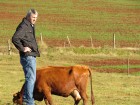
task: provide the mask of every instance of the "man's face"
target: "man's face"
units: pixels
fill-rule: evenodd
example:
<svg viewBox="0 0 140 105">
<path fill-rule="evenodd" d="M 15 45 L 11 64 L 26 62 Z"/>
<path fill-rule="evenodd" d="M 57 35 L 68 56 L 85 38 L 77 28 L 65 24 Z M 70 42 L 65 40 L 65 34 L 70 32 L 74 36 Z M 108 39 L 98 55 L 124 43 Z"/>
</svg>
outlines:
<svg viewBox="0 0 140 105">
<path fill-rule="evenodd" d="M 32 23 L 30 24 L 35 24 L 36 20 L 37 20 L 38 14 L 31 14 L 29 18 L 29 21 Z"/>
</svg>

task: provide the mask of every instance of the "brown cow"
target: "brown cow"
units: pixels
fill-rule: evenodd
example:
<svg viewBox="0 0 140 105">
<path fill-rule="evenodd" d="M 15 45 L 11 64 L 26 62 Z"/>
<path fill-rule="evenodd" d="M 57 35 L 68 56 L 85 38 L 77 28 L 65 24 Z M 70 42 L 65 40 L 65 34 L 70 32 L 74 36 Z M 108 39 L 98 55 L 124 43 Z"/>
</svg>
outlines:
<svg viewBox="0 0 140 105">
<path fill-rule="evenodd" d="M 67 97 L 70 95 L 73 97 L 75 102 L 74 105 L 78 105 L 78 104 L 82 98 L 83 102 L 83 105 L 87 105 L 87 101 L 88 97 L 86 93 L 86 89 L 88 80 L 88 77 L 90 77 L 91 89 L 91 97 L 92 105 L 94 105 L 94 98 L 92 88 L 92 77 L 90 68 L 86 66 L 76 65 L 77 66 L 63 67 L 58 67 L 48 66 L 48 67 L 37 70 L 37 74 L 35 86 L 34 91 L 34 99 L 40 101 L 44 100 L 46 104 L 49 103 L 49 105 L 53 105 L 51 94 L 57 95 L 60 96 Z M 13 95 L 13 102 L 17 104 L 22 105 L 22 100 L 23 90 L 24 85 L 23 84 L 21 91 Z"/>
</svg>

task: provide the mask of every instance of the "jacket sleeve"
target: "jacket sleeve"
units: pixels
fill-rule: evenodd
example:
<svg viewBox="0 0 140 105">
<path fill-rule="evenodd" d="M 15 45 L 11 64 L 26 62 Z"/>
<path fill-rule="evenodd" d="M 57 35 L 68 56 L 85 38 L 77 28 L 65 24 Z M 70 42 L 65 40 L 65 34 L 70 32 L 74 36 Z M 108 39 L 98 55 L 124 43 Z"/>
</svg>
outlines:
<svg viewBox="0 0 140 105">
<path fill-rule="evenodd" d="M 22 39 L 25 35 L 25 32 L 23 27 L 21 26 L 19 26 L 16 30 L 16 31 L 13 36 L 12 38 L 12 42 L 19 51 L 23 52 L 24 51 L 24 47 L 22 43 Z"/>
</svg>

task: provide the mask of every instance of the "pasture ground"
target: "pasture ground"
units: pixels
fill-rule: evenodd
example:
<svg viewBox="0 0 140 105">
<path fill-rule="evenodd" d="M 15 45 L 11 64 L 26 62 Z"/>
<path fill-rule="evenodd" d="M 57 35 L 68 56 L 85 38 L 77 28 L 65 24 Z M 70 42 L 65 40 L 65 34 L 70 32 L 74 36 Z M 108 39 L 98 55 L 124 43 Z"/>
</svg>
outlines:
<svg viewBox="0 0 140 105">
<path fill-rule="evenodd" d="M 12 45 L 12 55 L 10 56 L 7 55 L 7 40 L 11 39 L 12 36 L 17 26 L 21 20 L 25 15 L 27 10 L 31 8 L 37 9 L 39 13 L 36 30 L 37 40 L 40 44 L 40 34 L 42 33 L 45 46 L 40 46 L 42 56 L 39 58 L 37 58 L 37 68 L 43 67 L 49 65 L 66 66 L 78 64 L 82 64 L 89 65 L 93 70 L 93 82 L 96 105 L 140 105 L 140 65 L 140 53 L 139 49 L 140 45 L 140 5 L 140 0 L 74 0 L 49 0 L 45 1 L 37 0 L 28 0 L 28 2 L 24 0 L 0 0 L 0 67 L 0 105 L 12 105 L 12 97 L 13 93 L 19 91 L 21 87 L 24 82 L 24 77 L 23 72 L 21 66 L 19 62 L 19 57 L 16 51 Z M 55 105 L 71 105 L 73 101 L 72 98 L 66 98 L 55 96 L 53 98 Z M 130 73 L 131 74 L 127 75 L 127 57 L 130 61 Z M 117 35 L 116 36 L 116 49 L 112 49 L 113 45 L 113 34 Z M 69 36 L 72 46 L 70 49 L 67 39 L 67 36 Z M 93 39 L 93 48 L 91 48 L 90 37 L 94 38 Z M 38 105 L 44 105 L 44 102 L 37 102 Z M 88 96 L 89 94 L 89 85 L 88 87 Z"/>
<path fill-rule="evenodd" d="M 46 53 L 42 54 L 40 58 L 37 58 L 37 66 L 38 68 L 50 65 L 54 65 L 59 66 L 61 65 L 66 66 L 78 64 L 82 64 L 81 62 L 85 63 L 87 66 L 87 64 L 91 64 L 91 59 L 93 64 L 94 65 L 90 66 L 93 70 L 92 71 L 94 92 L 96 103 L 95 105 L 139 105 L 140 103 L 139 99 L 140 97 L 140 77 L 138 72 L 127 75 L 127 73 L 113 73 L 97 72 L 101 65 L 107 65 L 114 62 L 119 65 L 122 65 L 123 59 L 121 62 L 117 62 L 121 59 L 119 58 L 115 60 L 115 58 L 103 55 L 93 56 L 94 55 L 78 54 L 73 54 L 75 53 L 69 51 L 64 53 L 62 49 L 58 51 L 58 48 L 57 51 L 51 49 L 51 51 Z M 18 54 L 13 54 L 10 56 L 4 55 L 0 55 L 0 104 L 3 105 L 12 105 L 12 96 L 15 92 L 19 91 L 21 87 L 24 82 L 24 77 L 23 72 L 21 66 L 19 62 L 19 58 Z M 71 105 L 73 101 L 74 100 L 70 97 L 66 98 L 55 96 L 53 96 L 53 98 L 55 105 Z M 133 66 L 136 63 L 138 66 L 139 59 L 134 58 L 130 60 L 133 62 Z M 89 99 L 89 104 L 87 105 L 90 105 L 90 91 L 89 84 L 87 89 L 88 93 Z M 37 105 L 44 105 L 44 102 L 37 102 L 36 101 Z M 108 66 L 108 69 L 110 69 L 110 66 Z M 81 105 L 82 105 L 82 100 L 80 104 Z M 95 65 L 94 67 L 92 66 Z"/>
</svg>

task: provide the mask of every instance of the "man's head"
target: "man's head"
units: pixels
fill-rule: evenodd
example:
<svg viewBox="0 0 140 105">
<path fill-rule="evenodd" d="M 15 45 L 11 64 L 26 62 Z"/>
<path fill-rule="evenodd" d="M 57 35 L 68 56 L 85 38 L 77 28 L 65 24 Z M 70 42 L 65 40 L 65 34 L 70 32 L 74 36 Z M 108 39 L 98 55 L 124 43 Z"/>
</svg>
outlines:
<svg viewBox="0 0 140 105">
<path fill-rule="evenodd" d="M 27 13 L 26 17 L 28 21 L 32 24 L 35 24 L 36 21 L 38 16 L 38 12 L 34 9 L 30 9 Z"/>
</svg>

